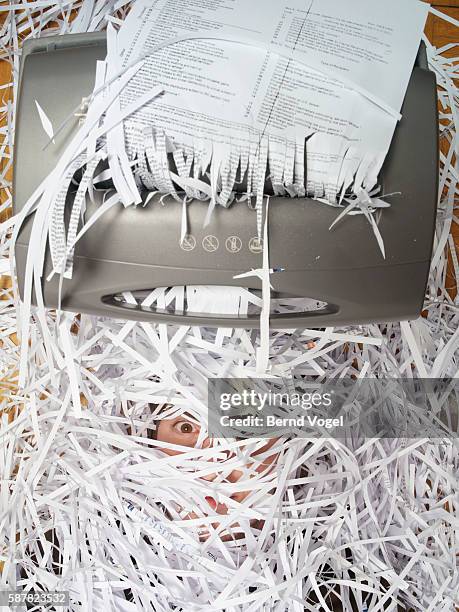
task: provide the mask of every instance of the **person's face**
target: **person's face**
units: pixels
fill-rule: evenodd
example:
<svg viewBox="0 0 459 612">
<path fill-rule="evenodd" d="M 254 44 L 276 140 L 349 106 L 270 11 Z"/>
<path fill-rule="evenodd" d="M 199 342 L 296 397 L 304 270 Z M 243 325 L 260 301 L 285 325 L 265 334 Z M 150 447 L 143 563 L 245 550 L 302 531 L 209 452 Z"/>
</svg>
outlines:
<svg viewBox="0 0 459 612">
<path fill-rule="evenodd" d="M 200 433 L 200 426 L 195 423 L 184 415 L 175 418 L 160 420 L 157 429 L 156 440 L 186 447 L 195 447 Z M 255 469 L 256 472 L 261 473 L 273 467 L 278 457 L 278 453 L 274 453 L 257 462 Z M 221 514 L 227 514 L 228 508 L 225 504 L 217 503 L 215 499 L 209 496 L 205 498 L 214 512 Z M 249 455 L 254 458 L 258 455 L 263 454 L 274 445 L 278 438 L 273 438 L 260 448 Z M 232 470 L 226 477 L 227 482 L 235 482 L 239 481 L 243 474 L 242 470 Z M 231 498 L 240 503 L 249 495 L 250 491 L 240 491 L 232 494 Z M 181 454 L 185 451 L 162 448 L 161 450 L 167 454 L 173 456 Z M 207 448 L 211 446 L 211 439 L 205 438 L 201 448 Z M 207 480 L 214 480 L 217 475 L 212 474 L 203 478 Z M 192 512 L 188 518 L 197 518 L 197 516 Z M 254 462 L 248 462 L 247 467 L 251 467 Z M 228 457 L 235 456 L 232 452 Z"/>
<path fill-rule="evenodd" d="M 160 420 L 157 429 L 156 440 L 191 448 L 195 447 L 199 437 L 200 427 L 185 415 L 182 415 L 171 419 L 166 419 Z M 277 454 L 274 454 L 263 459 L 255 469 L 257 472 L 261 473 L 275 461 Z M 274 445 L 278 438 L 273 438 L 260 448 L 251 453 L 251 457 L 255 457 L 266 452 Z M 234 470 L 227 478 L 230 482 L 236 482 L 241 478 L 242 472 L 238 470 Z M 173 456 L 181 454 L 186 451 L 165 448 L 160 449 L 167 454 Z M 202 448 L 208 448 L 211 444 L 210 438 L 205 438 L 202 444 Z M 234 456 L 234 453 L 228 455 L 228 457 Z M 213 480 L 215 477 L 207 478 Z M 253 465 L 250 462 L 248 466 Z"/>
</svg>

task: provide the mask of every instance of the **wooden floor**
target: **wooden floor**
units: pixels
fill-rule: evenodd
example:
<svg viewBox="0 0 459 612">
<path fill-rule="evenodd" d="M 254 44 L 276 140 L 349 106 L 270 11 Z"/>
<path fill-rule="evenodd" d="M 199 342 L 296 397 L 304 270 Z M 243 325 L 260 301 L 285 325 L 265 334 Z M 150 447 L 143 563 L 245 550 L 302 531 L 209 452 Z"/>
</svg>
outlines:
<svg viewBox="0 0 459 612">
<path fill-rule="evenodd" d="M 439 48 L 444 45 L 450 42 L 459 42 L 459 34 L 456 28 L 451 24 L 435 16 L 430 15 L 426 27 L 426 34 L 433 45 Z M 438 0 L 430 4 L 435 8 L 458 20 L 459 20 L 459 0 Z"/>
<path fill-rule="evenodd" d="M 446 21 L 434 15 L 429 15 L 425 31 L 428 38 L 435 47 L 440 48 L 450 43 L 459 42 L 459 29 Z M 459 0 L 438 0 L 431 5 L 438 10 L 459 21 Z M 451 254 L 449 254 L 449 264 L 446 286 L 452 296 L 456 296 L 459 279 L 455 278 L 452 265 Z M 453 222 L 451 232 L 454 238 L 457 253 L 459 254 L 459 224 Z M 459 57 L 459 45 L 444 54 L 451 57 Z"/>
</svg>

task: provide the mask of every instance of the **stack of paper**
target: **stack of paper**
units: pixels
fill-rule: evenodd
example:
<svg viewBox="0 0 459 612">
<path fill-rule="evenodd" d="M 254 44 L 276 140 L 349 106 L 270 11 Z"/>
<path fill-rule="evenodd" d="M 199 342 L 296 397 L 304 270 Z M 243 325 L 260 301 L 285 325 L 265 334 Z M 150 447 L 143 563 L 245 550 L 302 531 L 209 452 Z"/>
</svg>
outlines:
<svg viewBox="0 0 459 612">
<path fill-rule="evenodd" d="M 165 93 L 142 107 L 124 122 L 125 146 L 129 159 L 139 159 L 138 173 L 146 187 L 174 194 L 177 188 L 191 196 L 229 205 L 237 181 L 246 176 L 248 193 L 262 197 L 267 169 L 274 193 L 325 198 L 331 203 L 351 187 L 356 194 L 362 188 L 370 190 L 375 184 L 393 136 L 427 16 L 428 6 L 416 0 L 373 2 L 365 0 L 250 0 L 216 0 L 210 3 L 205 0 L 139 0 L 116 35 L 109 36 L 108 75 L 114 76 L 142 58 L 145 62 L 120 95 L 121 110 L 159 84 Z M 119 137 L 108 142 L 111 160 L 120 157 Z"/>
</svg>

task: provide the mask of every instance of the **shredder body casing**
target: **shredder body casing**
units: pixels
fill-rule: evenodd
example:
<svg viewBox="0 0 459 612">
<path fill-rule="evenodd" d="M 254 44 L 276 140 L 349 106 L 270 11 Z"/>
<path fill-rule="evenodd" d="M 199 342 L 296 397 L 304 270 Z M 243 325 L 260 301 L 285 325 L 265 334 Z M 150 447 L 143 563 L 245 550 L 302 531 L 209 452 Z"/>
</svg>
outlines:
<svg viewBox="0 0 459 612">
<path fill-rule="evenodd" d="M 328 303 L 324 310 L 271 317 L 271 326 L 279 328 L 318 327 L 391 321 L 417 318 L 422 308 L 432 252 L 438 185 L 438 119 L 435 75 L 419 64 L 413 70 L 399 124 L 381 174 L 384 193 L 401 192 L 400 196 L 390 197 L 391 207 L 378 216 L 379 229 L 384 239 L 386 255 L 384 259 L 368 222 L 362 215 L 344 218 L 332 231 L 328 229 L 341 210 L 307 198 L 269 198 L 269 250 L 271 267 L 286 270 L 271 275 L 273 292 L 312 298 Z M 126 319 L 232 327 L 257 327 L 259 317 L 211 316 L 207 314 L 170 314 L 120 306 L 110 297 L 121 292 L 152 289 L 163 286 L 190 285 L 227 285 L 261 289 L 260 278 L 234 279 L 235 275 L 262 267 L 262 255 L 251 250 L 256 233 L 256 214 L 246 203 L 237 202 L 228 209 L 216 206 L 208 227 L 203 226 L 208 204 L 196 200 L 188 204 L 189 233 L 194 237 L 195 247 L 190 251 L 180 246 L 181 204 L 168 197 L 164 207 L 156 196 L 146 207 L 125 207 L 119 204 L 103 215 L 76 245 L 73 277 L 63 283 L 61 308 L 73 311 Z M 31 41 L 25 46 L 21 69 L 15 139 L 14 180 L 14 213 L 19 212 L 37 187 L 54 167 L 77 126 L 78 118 L 70 121 L 52 144 L 43 150 L 48 139 L 39 120 L 35 102 L 39 102 L 55 126 L 59 125 L 94 87 L 96 60 L 106 58 L 105 36 L 98 33 L 57 37 Z M 23 296 L 27 253 L 33 218 L 31 214 L 22 228 L 16 244 L 16 263 L 20 292 Z M 42 286 L 46 307 L 55 308 L 58 304 L 59 277 L 46 281 L 52 265 L 47 252 Z M 103 192 L 95 192 L 95 203 L 87 202 L 86 217 L 90 216 L 102 201 Z M 204 246 L 209 235 L 218 241 L 218 249 L 210 253 Z M 241 249 L 231 253 L 229 239 L 236 236 L 240 239 Z"/>
</svg>

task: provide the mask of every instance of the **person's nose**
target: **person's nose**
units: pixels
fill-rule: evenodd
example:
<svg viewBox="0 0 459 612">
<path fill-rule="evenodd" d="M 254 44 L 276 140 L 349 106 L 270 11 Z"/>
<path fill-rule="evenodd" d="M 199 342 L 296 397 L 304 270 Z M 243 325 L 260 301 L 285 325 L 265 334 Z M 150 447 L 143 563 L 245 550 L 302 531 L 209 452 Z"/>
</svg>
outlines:
<svg viewBox="0 0 459 612">
<path fill-rule="evenodd" d="M 231 499 L 232 499 L 238 502 L 238 503 L 242 503 L 247 497 L 250 493 L 250 491 L 238 491 L 240 492 L 236 492 L 230 495 Z"/>
<path fill-rule="evenodd" d="M 222 449 L 217 449 L 217 454 L 218 452 L 219 457 L 215 459 L 209 459 L 209 461 L 213 461 L 218 462 L 226 461 L 229 456 L 229 452 L 221 450 Z M 206 437 L 202 443 L 201 448 L 206 449 L 212 447 L 212 438 Z M 218 474 L 216 473 L 212 473 L 205 476 L 202 476 L 202 480 L 213 481 L 217 478 Z M 233 453 L 230 454 L 234 455 Z"/>
<path fill-rule="evenodd" d="M 232 483 L 239 481 L 243 474 L 244 473 L 240 470 L 232 470 L 228 475 L 226 479 L 228 481 Z"/>
</svg>

